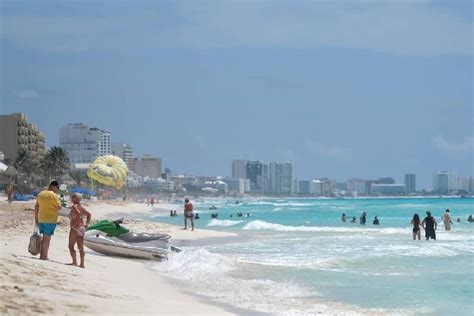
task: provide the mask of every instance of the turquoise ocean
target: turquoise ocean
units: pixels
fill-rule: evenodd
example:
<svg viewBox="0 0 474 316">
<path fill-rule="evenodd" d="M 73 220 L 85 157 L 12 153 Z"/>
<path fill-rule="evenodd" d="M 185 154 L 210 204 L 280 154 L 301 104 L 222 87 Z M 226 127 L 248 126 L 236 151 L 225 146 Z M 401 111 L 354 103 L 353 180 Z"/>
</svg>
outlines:
<svg viewBox="0 0 474 316">
<path fill-rule="evenodd" d="M 214 200 L 210 199 L 193 201 L 200 219 L 196 220 L 197 229 L 209 229 L 237 233 L 238 237 L 209 240 L 193 246 L 181 245 L 184 251 L 165 262 L 153 264 L 154 270 L 180 284 L 190 292 L 220 303 L 259 312 L 282 315 L 344 314 L 443 315 L 474 315 L 474 224 L 467 223 L 467 217 L 474 212 L 474 198 L 399 198 L 361 199 L 262 199 L 242 200 L 237 205 L 235 200 Z M 427 210 L 432 212 L 438 222 L 437 241 L 423 240 L 413 241 L 410 222 L 415 212 L 423 219 Z M 359 220 L 362 210 L 367 212 L 367 225 L 340 222 L 342 212 L 350 218 L 354 216 Z M 178 210 L 179 217 L 153 216 L 154 221 L 183 225 L 182 210 Z M 445 231 L 440 218 L 446 209 L 450 209 L 454 223 L 451 231 Z M 380 219 L 380 226 L 371 225 L 375 214 Z M 218 212 L 218 219 L 210 219 L 213 212 Z M 218 210 L 208 210 L 214 204 Z M 238 217 L 239 212 L 245 215 Z"/>
</svg>

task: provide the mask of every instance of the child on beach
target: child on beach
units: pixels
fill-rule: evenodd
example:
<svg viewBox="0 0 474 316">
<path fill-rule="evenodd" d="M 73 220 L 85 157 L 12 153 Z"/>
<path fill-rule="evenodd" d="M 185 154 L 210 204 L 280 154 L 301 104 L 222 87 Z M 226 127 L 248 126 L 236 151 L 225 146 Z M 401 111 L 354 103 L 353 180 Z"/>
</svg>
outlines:
<svg viewBox="0 0 474 316">
<path fill-rule="evenodd" d="M 84 239 L 85 229 L 90 223 L 91 217 L 91 213 L 86 210 L 80 203 L 80 201 L 82 196 L 78 193 L 74 193 L 71 197 L 71 201 L 73 204 L 69 215 L 70 221 L 69 248 L 70 253 L 72 258 L 72 265 L 77 267 L 77 260 L 76 253 L 74 247 L 77 242 L 80 255 L 80 263 L 79 267 L 84 268 L 84 259 L 85 255 L 84 248 Z M 88 217 L 85 225 L 83 221 L 82 216 Z"/>
</svg>

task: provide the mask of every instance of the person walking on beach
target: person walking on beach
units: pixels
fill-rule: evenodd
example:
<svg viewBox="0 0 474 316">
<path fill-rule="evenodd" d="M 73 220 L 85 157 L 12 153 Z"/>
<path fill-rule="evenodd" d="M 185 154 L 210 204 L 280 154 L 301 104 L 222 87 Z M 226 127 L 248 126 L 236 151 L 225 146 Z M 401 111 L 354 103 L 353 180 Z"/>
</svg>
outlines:
<svg viewBox="0 0 474 316">
<path fill-rule="evenodd" d="M 80 263 L 79 267 L 85 268 L 84 263 L 85 254 L 84 247 L 84 239 L 85 229 L 89 226 L 91 219 L 91 213 L 86 210 L 80 203 L 82 196 L 78 193 L 74 193 L 71 197 L 71 201 L 73 204 L 69 215 L 70 221 L 69 246 L 68 244 L 69 249 L 72 259 L 72 265 L 77 267 L 77 260 L 76 253 L 74 248 L 76 243 L 78 247 L 80 255 Z M 86 224 L 84 224 L 82 216 L 87 216 Z"/>
<path fill-rule="evenodd" d="M 13 196 L 14 190 L 13 184 L 9 181 L 7 185 L 5 190 L 7 195 L 8 203 L 11 204 L 13 200 Z"/>
<path fill-rule="evenodd" d="M 452 220 L 451 218 L 450 211 L 448 208 L 445 212 L 445 213 L 442 218 L 444 225 L 446 231 L 450 231 L 451 229 Z"/>
<path fill-rule="evenodd" d="M 413 231 L 413 240 L 416 240 L 417 237 L 419 241 L 421 238 L 421 233 L 420 222 L 420 218 L 418 214 L 414 214 L 414 216 L 411 222 L 411 223 L 413 226 L 412 233 Z"/>
<path fill-rule="evenodd" d="M 426 214 L 427 215 L 423 221 L 422 222 L 422 226 L 425 230 L 425 236 L 427 241 L 431 238 L 436 241 L 436 234 L 435 232 L 437 228 L 437 224 L 436 219 L 432 216 L 430 211 L 427 211 Z"/>
<path fill-rule="evenodd" d="M 40 234 L 42 233 L 40 255 L 40 260 L 48 260 L 48 254 L 51 237 L 54 233 L 58 220 L 58 214 L 61 209 L 61 203 L 57 195 L 59 188 L 59 183 L 54 180 L 49 183 L 48 189 L 40 192 L 37 197 L 37 201 L 34 209 L 35 221 L 39 228 Z"/>
<path fill-rule="evenodd" d="M 192 229 L 193 231 L 194 229 L 194 222 L 193 205 L 189 200 L 188 198 L 185 198 L 184 213 L 184 222 L 185 226 L 184 228 L 186 231 L 187 227 L 187 221 L 189 220 L 191 221 Z"/>
</svg>

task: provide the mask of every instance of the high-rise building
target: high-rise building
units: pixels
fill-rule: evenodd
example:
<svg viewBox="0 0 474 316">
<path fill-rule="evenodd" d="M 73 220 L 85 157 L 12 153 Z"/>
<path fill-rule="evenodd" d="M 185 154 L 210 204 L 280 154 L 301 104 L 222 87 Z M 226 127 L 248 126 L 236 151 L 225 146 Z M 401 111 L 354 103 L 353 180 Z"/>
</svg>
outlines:
<svg viewBox="0 0 474 316">
<path fill-rule="evenodd" d="M 111 135 L 110 131 L 102 130 L 97 129 L 100 136 L 99 147 L 99 156 L 109 155 L 112 154 L 111 139 Z"/>
<path fill-rule="evenodd" d="M 26 115 L 22 113 L 15 113 L 8 115 L 0 115 L 0 150 L 5 156 L 7 158 L 13 161 L 15 160 L 20 150 L 24 150 L 33 154 L 33 156 L 42 156 L 46 153 L 45 144 L 45 135 L 37 129 L 35 125 L 29 123 Z"/>
<path fill-rule="evenodd" d="M 60 128 L 60 146 L 64 148 L 68 154 L 71 164 L 91 163 L 98 157 L 104 155 L 108 155 L 112 153 L 111 148 L 111 133 L 108 131 L 96 128 L 90 128 L 86 125 L 82 123 L 71 123 Z"/>
<path fill-rule="evenodd" d="M 298 194 L 303 195 L 308 195 L 310 192 L 310 181 L 308 180 L 300 180 L 299 183 Z"/>
<path fill-rule="evenodd" d="M 130 145 L 122 143 L 113 143 L 112 146 L 112 154 L 122 158 L 127 165 L 129 169 L 131 168 L 133 163 L 134 155 L 133 147 Z"/>
<path fill-rule="evenodd" d="M 406 193 L 408 194 L 415 193 L 416 191 L 416 174 L 405 174 L 404 181 L 404 182 L 406 189 Z"/>
<path fill-rule="evenodd" d="M 263 194 L 265 192 L 265 188 L 268 177 L 268 166 L 264 162 L 260 161 L 248 161 L 246 164 L 246 179 L 250 180 L 250 192 L 255 193 Z"/>
<path fill-rule="evenodd" d="M 161 158 L 157 157 L 153 157 L 149 155 L 144 155 L 141 159 L 135 158 L 131 161 L 133 161 L 131 168 L 132 172 L 133 171 L 140 176 L 144 177 L 157 178 L 161 178 Z"/>
<path fill-rule="evenodd" d="M 267 193 L 279 195 L 293 195 L 293 166 L 291 162 L 271 162 L 268 166 L 268 186 L 266 192 Z"/>
<path fill-rule="evenodd" d="M 433 191 L 439 194 L 449 194 L 451 190 L 452 191 L 455 190 L 456 181 L 455 180 L 455 176 L 453 172 L 443 171 L 439 171 L 441 172 L 436 172 L 433 176 Z"/>
<path fill-rule="evenodd" d="M 247 160 L 233 160 L 232 163 L 232 178 L 237 178 L 246 179 L 246 168 Z"/>
</svg>

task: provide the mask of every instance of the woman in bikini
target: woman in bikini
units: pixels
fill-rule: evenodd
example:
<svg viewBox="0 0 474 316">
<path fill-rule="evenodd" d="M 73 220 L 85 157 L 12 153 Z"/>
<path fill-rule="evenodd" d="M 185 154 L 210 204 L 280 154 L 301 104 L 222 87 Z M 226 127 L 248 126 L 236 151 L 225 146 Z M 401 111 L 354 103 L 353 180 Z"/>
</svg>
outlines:
<svg viewBox="0 0 474 316">
<path fill-rule="evenodd" d="M 413 240 L 416 240 L 417 237 L 419 241 L 421 237 L 421 225 L 420 219 L 418 214 L 414 214 L 414 216 L 411 222 L 411 223 L 413 226 Z"/>
<path fill-rule="evenodd" d="M 84 259 L 85 255 L 84 248 L 84 238 L 85 230 L 90 223 L 91 217 L 91 213 L 86 210 L 80 203 L 82 195 L 75 193 L 71 197 L 71 201 L 73 204 L 69 215 L 70 221 L 69 248 L 70 253 L 72 258 L 72 265 L 77 266 L 77 260 L 76 253 L 74 247 L 77 242 L 79 250 L 80 256 L 80 267 L 84 269 Z M 84 224 L 82 217 L 87 216 L 86 224 Z"/>
</svg>

